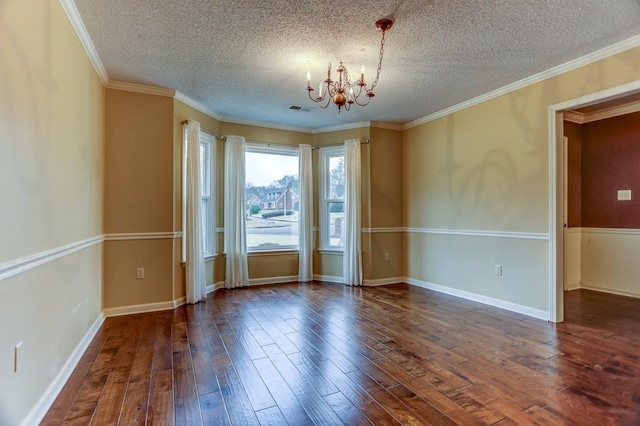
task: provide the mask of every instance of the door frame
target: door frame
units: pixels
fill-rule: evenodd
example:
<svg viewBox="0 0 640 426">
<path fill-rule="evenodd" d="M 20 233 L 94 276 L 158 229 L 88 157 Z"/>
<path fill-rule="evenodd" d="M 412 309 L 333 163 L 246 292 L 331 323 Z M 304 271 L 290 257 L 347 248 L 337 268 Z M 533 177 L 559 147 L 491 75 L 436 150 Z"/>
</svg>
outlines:
<svg viewBox="0 0 640 426">
<path fill-rule="evenodd" d="M 549 321 L 556 323 L 564 321 L 564 305 L 563 301 L 564 283 L 564 221 L 566 193 L 564 183 L 564 176 L 567 159 L 565 153 L 563 139 L 563 117 L 564 111 L 588 106 L 626 95 L 640 92 L 640 80 L 632 82 L 548 106 L 549 172 Z"/>
</svg>

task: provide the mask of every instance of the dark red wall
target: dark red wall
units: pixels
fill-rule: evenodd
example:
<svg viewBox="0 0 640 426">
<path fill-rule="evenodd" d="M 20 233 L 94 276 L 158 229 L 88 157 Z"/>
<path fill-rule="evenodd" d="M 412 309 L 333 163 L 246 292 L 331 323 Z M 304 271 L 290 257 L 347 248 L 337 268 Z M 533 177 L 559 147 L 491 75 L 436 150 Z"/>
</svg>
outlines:
<svg viewBox="0 0 640 426">
<path fill-rule="evenodd" d="M 582 125 L 565 121 L 564 124 L 564 133 L 568 140 L 568 154 L 567 169 L 568 176 L 567 193 L 568 227 L 582 227 L 582 192 L 581 150 L 582 140 Z"/>
<path fill-rule="evenodd" d="M 581 227 L 620 228 L 640 228 L 640 113 L 634 113 L 582 125 L 581 134 L 582 143 L 581 158 Z M 617 201 L 617 190 L 632 190 L 632 201 Z"/>
</svg>

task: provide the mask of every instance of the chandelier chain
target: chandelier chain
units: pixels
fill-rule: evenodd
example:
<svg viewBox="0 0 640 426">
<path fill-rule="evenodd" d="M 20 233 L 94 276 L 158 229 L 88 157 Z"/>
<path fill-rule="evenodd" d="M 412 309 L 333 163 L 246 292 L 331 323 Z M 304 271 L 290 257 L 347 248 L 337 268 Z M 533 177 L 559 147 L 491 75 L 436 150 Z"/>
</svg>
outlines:
<svg viewBox="0 0 640 426">
<path fill-rule="evenodd" d="M 381 66 L 383 58 L 384 52 L 385 35 L 386 31 L 383 31 L 379 56 L 379 61 L 377 69 L 376 77 L 369 90 L 367 91 L 371 92 L 376 87 L 381 71 Z"/>
</svg>

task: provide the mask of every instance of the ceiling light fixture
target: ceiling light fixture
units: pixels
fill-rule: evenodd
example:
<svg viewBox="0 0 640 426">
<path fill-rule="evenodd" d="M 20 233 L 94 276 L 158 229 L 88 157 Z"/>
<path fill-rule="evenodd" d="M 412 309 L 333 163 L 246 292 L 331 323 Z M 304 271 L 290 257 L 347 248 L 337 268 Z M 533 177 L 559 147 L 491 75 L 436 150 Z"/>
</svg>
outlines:
<svg viewBox="0 0 640 426">
<path fill-rule="evenodd" d="M 338 74 L 338 80 L 331 80 L 331 63 L 328 64 L 327 79 L 320 83 L 318 88 L 318 92 L 316 96 L 312 96 L 313 89 L 310 84 L 311 79 L 310 72 L 307 72 L 307 89 L 309 98 L 313 101 L 320 103 L 320 108 L 326 108 L 332 101 L 338 108 L 339 114 L 343 107 L 348 111 L 353 103 L 362 106 L 367 105 L 375 95 L 373 91 L 377 84 L 379 79 L 384 51 L 385 33 L 393 26 L 393 21 L 386 19 L 381 19 L 375 22 L 376 28 L 382 32 L 379 60 L 376 77 L 372 84 L 368 88 L 364 78 L 364 64 L 362 66 L 359 80 L 352 82 L 348 71 L 341 61 L 337 70 Z M 358 100 L 363 93 L 367 99 Z"/>
</svg>

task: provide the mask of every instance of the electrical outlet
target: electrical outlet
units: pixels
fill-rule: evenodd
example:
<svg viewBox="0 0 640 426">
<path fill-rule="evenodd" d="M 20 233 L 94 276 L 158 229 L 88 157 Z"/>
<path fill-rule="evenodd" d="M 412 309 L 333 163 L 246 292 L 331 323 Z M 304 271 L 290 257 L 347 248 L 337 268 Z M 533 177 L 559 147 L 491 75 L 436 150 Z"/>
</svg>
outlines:
<svg viewBox="0 0 640 426">
<path fill-rule="evenodd" d="M 500 276 L 502 276 L 502 265 L 495 264 L 495 275 Z"/>
<path fill-rule="evenodd" d="M 384 260 L 385 262 L 389 261 L 390 256 L 389 253 L 384 253 Z"/>
<path fill-rule="evenodd" d="M 145 278 L 145 272 L 144 268 L 137 268 L 136 273 L 136 279 L 140 280 Z"/>
<path fill-rule="evenodd" d="M 21 341 L 15 346 L 14 351 L 14 372 L 18 372 L 22 366 L 24 357 L 23 341 Z"/>
</svg>

